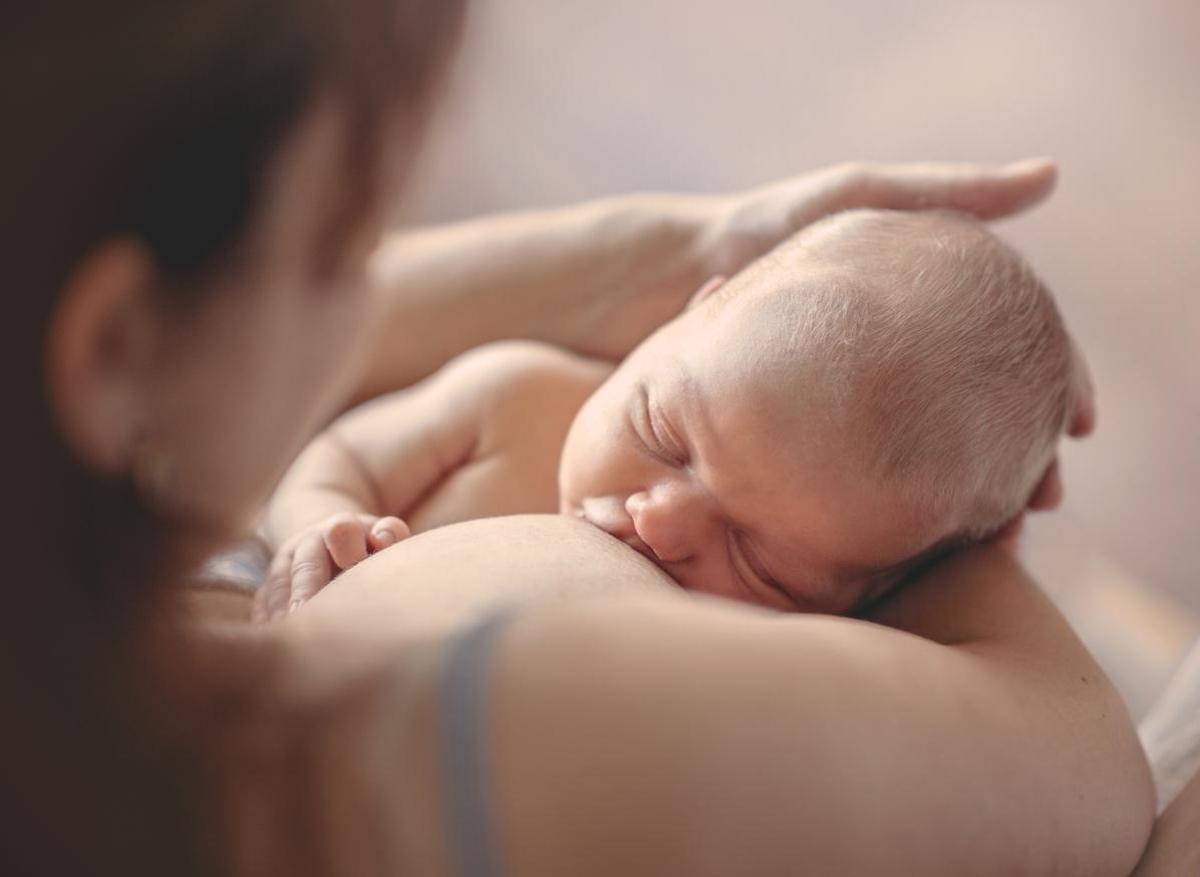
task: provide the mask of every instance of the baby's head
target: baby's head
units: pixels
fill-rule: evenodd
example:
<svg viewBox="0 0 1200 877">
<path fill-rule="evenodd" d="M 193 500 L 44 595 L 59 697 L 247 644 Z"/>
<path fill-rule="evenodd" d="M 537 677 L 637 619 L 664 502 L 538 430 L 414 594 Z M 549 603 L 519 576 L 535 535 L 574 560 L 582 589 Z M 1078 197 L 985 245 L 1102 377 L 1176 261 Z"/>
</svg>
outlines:
<svg viewBox="0 0 1200 877">
<path fill-rule="evenodd" d="M 720 288 L 707 287 L 687 311 L 641 344 L 579 411 L 564 448 L 559 475 L 563 511 L 581 515 L 651 557 L 684 587 L 784 609 L 847 612 L 884 592 L 913 569 L 951 547 L 991 535 L 1021 512 L 1051 463 L 1077 400 L 1078 364 L 1053 300 L 1023 261 L 977 222 L 953 213 L 864 211 L 842 213 L 806 229 Z"/>
</svg>

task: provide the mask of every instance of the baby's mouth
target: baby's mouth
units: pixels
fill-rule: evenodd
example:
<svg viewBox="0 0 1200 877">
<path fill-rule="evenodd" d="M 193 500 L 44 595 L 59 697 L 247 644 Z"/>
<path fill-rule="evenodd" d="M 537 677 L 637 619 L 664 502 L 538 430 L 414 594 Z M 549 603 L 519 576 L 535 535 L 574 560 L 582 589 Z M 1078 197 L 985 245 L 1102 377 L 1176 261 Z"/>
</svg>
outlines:
<svg viewBox="0 0 1200 877">
<path fill-rule="evenodd" d="M 576 516 L 622 542 L 661 567 L 662 561 L 649 545 L 640 537 L 624 509 L 623 505 L 611 500 L 603 500 L 585 499 L 580 508 L 575 511 Z"/>
<path fill-rule="evenodd" d="M 636 533 L 631 535 L 620 535 L 609 533 L 657 565 L 661 567 L 662 563 L 660 559 L 654 552 Z"/>
</svg>

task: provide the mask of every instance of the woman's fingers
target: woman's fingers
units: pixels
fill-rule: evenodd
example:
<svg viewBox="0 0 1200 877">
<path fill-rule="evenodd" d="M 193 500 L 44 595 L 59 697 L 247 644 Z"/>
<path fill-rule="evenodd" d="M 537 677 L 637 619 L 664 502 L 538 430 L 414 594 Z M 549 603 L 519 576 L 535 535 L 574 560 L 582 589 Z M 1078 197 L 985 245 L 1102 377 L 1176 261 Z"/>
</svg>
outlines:
<svg viewBox="0 0 1200 877">
<path fill-rule="evenodd" d="M 837 165 L 754 189 L 725 199 L 718 199 L 711 253 L 702 269 L 709 275 L 733 274 L 795 232 L 827 216 L 854 208 L 909 210 L 941 208 L 970 213 L 981 219 L 994 219 L 1022 211 L 1046 197 L 1054 188 L 1058 169 L 1051 159 L 1034 159 L 1003 165 L 956 163 L 879 164 L 859 162 Z"/>
<path fill-rule="evenodd" d="M 1087 362 L 1077 345 L 1072 345 L 1072 411 L 1067 430 L 1069 437 L 1082 438 L 1088 436 L 1095 430 L 1098 416 L 1094 385 Z"/>
<path fill-rule="evenodd" d="M 296 546 L 290 567 L 291 579 L 291 590 L 286 606 L 286 611 L 292 611 L 312 597 L 328 584 L 333 574 L 332 560 L 321 532 L 310 531 L 300 538 Z"/>
<path fill-rule="evenodd" d="M 971 213 L 982 219 L 994 219 L 1021 211 L 1044 199 L 1053 189 L 1057 178 L 1057 166 L 1052 160 L 1041 158 L 1000 165 L 933 163 L 883 165 L 867 164 L 849 166 L 846 171 L 846 207 L 871 207 L 906 210 L 913 209 L 946 208 Z"/>
<path fill-rule="evenodd" d="M 373 552 L 381 550 L 407 538 L 411 535 L 410 529 L 405 522 L 396 517 L 387 516 L 378 519 L 372 526 L 370 536 L 370 547 Z"/>
</svg>

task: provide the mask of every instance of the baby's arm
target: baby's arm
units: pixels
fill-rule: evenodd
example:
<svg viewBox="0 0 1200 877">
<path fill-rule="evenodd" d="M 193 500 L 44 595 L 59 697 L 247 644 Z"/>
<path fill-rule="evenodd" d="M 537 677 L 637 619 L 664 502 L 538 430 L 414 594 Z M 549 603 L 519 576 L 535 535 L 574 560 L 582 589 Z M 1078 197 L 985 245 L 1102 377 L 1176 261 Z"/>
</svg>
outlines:
<svg viewBox="0 0 1200 877">
<path fill-rule="evenodd" d="M 480 429 L 481 397 L 486 390 L 478 376 L 478 354 L 470 353 L 456 359 L 432 377 L 408 389 L 385 395 L 342 416 L 311 442 L 298 457 L 281 482 L 268 507 L 265 523 L 267 539 L 275 548 L 299 532 L 338 514 L 404 515 L 428 490 L 469 459 Z"/>
<path fill-rule="evenodd" d="M 306 447 L 281 482 L 267 509 L 263 533 L 276 556 L 258 602 L 261 617 L 268 617 L 308 598 L 338 573 L 408 535 L 408 527 L 397 518 L 413 515 L 417 530 L 474 517 L 539 510 L 553 490 L 558 448 L 576 408 L 610 369 L 549 346 L 531 342 L 499 342 L 462 354 L 432 377 L 408 389 L 381 397 L 342 416 Z"/>
<path fill-rule="evenodd" d="M 279 615 L 310 598 L 338 574 L 410 533 L 400 518 L 427 492 L 470 458 L 480 431 L 484 401 L 495 382 L 495 372 L 487 368 L 490 356 L 481 351 L 461 355 L 430 378 L 410 388 L 378 398 L 343 415 L 309 443 L 285 475 L 267 507 L 261 532 L 275 556 L 256 599 L 255 618 L 262 621 Z"/>
</svg>

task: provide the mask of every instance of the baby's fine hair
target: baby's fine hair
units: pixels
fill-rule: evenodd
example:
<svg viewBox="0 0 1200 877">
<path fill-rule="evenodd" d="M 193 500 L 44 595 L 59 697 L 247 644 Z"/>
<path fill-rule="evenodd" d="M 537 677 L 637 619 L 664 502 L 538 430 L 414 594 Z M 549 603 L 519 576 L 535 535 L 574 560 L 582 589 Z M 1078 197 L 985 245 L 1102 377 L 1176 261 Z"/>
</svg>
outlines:
<svg viewBox="0 0 1200 877">
<path fill-rule="evenodd" d="M 973 218 L 945 211 L 914 212 L 855 210 L 834 215 L 805 229 L 766 258 L 767 266 L 804 262 L 822 281 L 804 285 L 797 307 L 796 347 L 806 350 L 812 373 L 830 381 L 845 426 L 854 431 L 862 463 L 881 479 L 909 489 L 924 509 L 950 516 L 961 525 L 963 538 L 979 538 L 992 533 L 1023 509 L 1050 461 L 1072 414 L 1076 363 L 1070 341 L 1052 296 L 1022 258 Z"/>
</svg>

